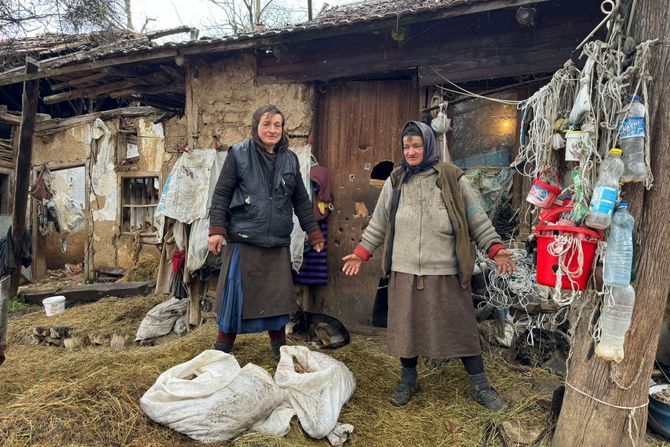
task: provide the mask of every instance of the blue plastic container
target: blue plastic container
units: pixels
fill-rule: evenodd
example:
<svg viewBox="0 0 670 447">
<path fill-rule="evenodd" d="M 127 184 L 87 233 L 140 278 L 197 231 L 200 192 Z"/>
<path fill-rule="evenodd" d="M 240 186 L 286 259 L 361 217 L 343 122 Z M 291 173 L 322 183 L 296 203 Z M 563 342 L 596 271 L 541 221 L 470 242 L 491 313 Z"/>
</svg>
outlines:
<svg viewBox="0 0 670 447">
<path fill-rule="evenodd" d="M 663 385 L 655 385 L 649 388 L 648 425 L 653 431 L 661 435 L 667 439 L 670 439 L 670 404 L 664 403 L 652 396 L 657 393 L 669 389 L 670 385 L 665 384 Z"/>
</svg>

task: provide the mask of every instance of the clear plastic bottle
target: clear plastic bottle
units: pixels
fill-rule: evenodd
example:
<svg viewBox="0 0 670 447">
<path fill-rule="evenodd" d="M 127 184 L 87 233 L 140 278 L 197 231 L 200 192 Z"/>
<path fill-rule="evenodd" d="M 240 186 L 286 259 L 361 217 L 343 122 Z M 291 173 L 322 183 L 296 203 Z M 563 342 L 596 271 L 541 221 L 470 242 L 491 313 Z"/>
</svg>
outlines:
<svg viewBox="0 0 670 447">
<path fill-rule="evenodd" d="M 607 242 L 607 248 L 604 260 L 604 270 L 603 277 L 605 285 L 610 286 L 624 287 L 630 284 L 633 260 L 633 233 L 635 222 L 633 217 L 628 211 L 628 206 L 627 202 L 621 202 L 612 219 L 610 231 Z"/>
<path fill-rule="evenodd" d="M 614 147 L 600 165 L 599 176 L 594 189 L 588 214 L 585 220 L 586 225 L 593 228 L 604 229 L 610 225 L 615 204 L 617 200 L 619 191 L 619 180 L 624 170 L 624 165 L 621 156 L 622 150 Z"/>
<path fill-rule="evenodd" d="M 630 325 L 633 309 L 635 302 L 635 292 L 632 286 L 630 285 L 624 287 L 612 287 L 613 299 L 613 305 L 606 299 L 600 316 L 601 338 L 595 349 L 596 355 L 605 360 L 619 362 L 624 359 L 624 339 Z"/>
<path fill-rule="evenodd" d="M 619 146 L 623 152 L 623 159 L 625 168 L 624 173 L 621 178 L 622 182 L 640 182 L 645 180 L 647 176 L 647 171 L 645 161 L 645 107 L 642 103 L 639 96 L 630 96 L 628 100 L 632 102 L 621 125 L 618 136 Z"/>
</svg>

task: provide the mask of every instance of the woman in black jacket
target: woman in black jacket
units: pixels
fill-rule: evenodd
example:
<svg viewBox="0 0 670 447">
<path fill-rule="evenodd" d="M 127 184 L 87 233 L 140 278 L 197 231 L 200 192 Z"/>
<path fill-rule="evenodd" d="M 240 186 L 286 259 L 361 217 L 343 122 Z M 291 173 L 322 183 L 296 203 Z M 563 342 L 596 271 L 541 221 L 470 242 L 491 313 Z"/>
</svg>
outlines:
<svg viewBox="0 0 670 447">
<path fill-rule="evenodd" d="M 285 344 L 284 326 L 297 306 L 292 284 L 289 244 L 293 225 L 292 216 L 295 211 L 302 229 L 308 233 L 310 243 L 318 252 L 323 248 L 324 240 L 312 212 L 312 207 L 300 174 L 298 157 L 288 149 L 288 139 L 284 131 L 285 117 L 275 106 L 268 105 L 257 109 L 252 118 L 251 138 L 232 147 L 223 166 L 213 196 L 210 210 L 209 249 L 215 256 L 220 253 L 226 240 L 225 252 L 217 289 L 217 321 L 219 328 L 215 348 L 230 353 L 237 334 L 268 331 L 273 354 L 278 359 L 280 347 Z"/>
</svg>

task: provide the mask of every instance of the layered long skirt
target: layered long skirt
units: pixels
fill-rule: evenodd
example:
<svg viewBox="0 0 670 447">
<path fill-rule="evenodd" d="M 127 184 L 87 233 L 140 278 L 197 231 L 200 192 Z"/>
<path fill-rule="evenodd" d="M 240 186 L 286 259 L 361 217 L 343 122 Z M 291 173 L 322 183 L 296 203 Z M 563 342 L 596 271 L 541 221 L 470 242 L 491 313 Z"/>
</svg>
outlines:
<svg viewBox="0 0 670 447">
<path fill-rule="evenodd" d="M 265 248 L 241 243 L 232 243 L 225 246 L 223 262 L 217 286 L 216 297 L 217 323 L 221 331 L 231 333 L 253 333 L 268 330 L 280 330 L 289 320 L 289 315 L 296 310 L 297 304 L 292 283 L 289 246 Z"/>
<path fill-rule="evenodd" d="M 419 277 L 411 274 L 392 272 L 389 280 L 388 301 L 388 323 L 387 334 L 390 351 L 396 356 L 409 358 L 421 355 L 433 358 L 449 358 L 480 355 L 481 351 L 477 322 L 470 290 L 462 290 L 457 275 L 436 275 Z"/>
</svg>

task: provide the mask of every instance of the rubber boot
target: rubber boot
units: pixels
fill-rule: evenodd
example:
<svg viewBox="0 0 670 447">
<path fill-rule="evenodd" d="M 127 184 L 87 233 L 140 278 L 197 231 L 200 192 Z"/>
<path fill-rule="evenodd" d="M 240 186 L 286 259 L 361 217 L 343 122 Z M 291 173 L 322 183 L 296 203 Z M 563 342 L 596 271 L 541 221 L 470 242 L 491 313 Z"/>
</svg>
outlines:
<svg viewBox="0 0 670 447">
<path fill-rule="evenodd" d="M 404 406 L 409 402 L 411 398 L 419 389 L 417 382 L 417 374 L 416 367 L 401 367 L 401 377 L 392 394 L 391 401 L 395 406 Z"/>
<path fill-rule="evenodd" d="M 506 409 L 506 403 L 496 390 L 489 384 L 485 373 L 480 374 L 470 375 L 469 377 L 471 385 L 471 392 L 474 399 L 481 405 L 491 411 L 496 412 Z"/>
<path fill-rule="evenodd" d="M 285 345 L 286 345 L 286 339 L 284 338 L 277 338 L 275 339 L 271 339 L 270 341 L 272 353 L 274 358 L 278 361 L 280 358 L 280 348 Z"/>
<path fill-rule="evenodd" d="M 235 341 L 236 335 L 235 333 L 227 333 L 219 331 L 217 335 L 217 339 L 215 344 L 214 349 L 227 353 L 232 353 L 233 346 Z"/>
</svg>

